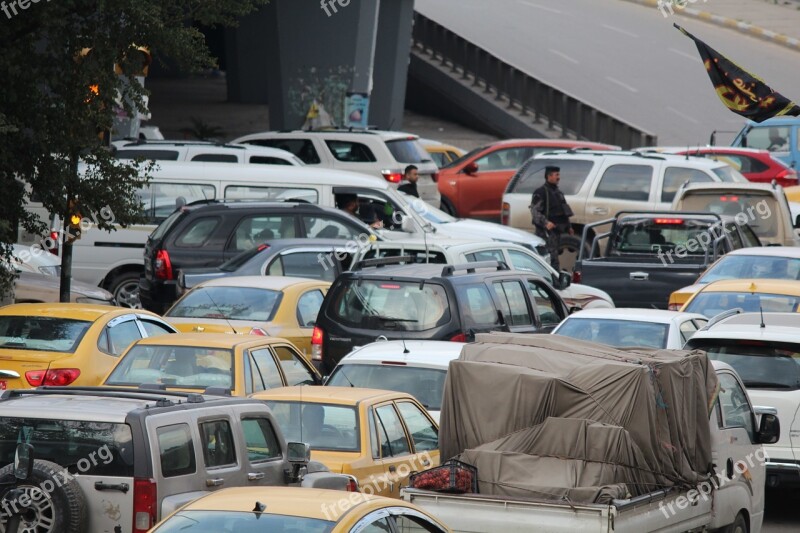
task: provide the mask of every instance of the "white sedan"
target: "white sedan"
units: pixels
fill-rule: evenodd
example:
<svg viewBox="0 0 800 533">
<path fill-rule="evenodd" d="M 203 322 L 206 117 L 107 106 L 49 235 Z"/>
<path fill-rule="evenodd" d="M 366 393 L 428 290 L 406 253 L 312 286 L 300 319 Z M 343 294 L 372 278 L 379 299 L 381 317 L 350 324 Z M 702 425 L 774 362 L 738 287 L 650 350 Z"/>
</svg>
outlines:
<svg viewBox="0 0 800 533">
<path fill-rule="evenodd" d="M 649 309 L 617 308 L 615 309 L 592 309 L 575 312 L 562 321 L 552 333 L 620 348 L 627 347 L 641 347 L 675 349 L 681 349 L 694 333 L 706 325 L 709 319 L 701 314 Z"/>
</svg>

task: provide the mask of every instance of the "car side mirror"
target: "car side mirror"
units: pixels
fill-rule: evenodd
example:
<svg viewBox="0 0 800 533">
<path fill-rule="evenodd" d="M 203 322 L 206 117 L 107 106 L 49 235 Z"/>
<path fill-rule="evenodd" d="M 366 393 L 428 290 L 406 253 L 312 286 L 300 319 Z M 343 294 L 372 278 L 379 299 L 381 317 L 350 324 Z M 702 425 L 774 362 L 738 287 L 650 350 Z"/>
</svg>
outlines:
<svg viewBox="0 0 800 533">
<path fill-rule="evenodd" d="M 468 164 L 463 169 L 466 174 L 471 175 L 475 174 L 478 172 L 479 168 L 477 164 L 473 162 Z"/>
<path fill-rule="evenodd" d="M 758 435 L 758 442 L 762 444 L 774 444 L 779 440 L 780 434 L 780 423 L 778 418 L 775 414 L 767 413 L 762 413 Z"/>
<path fill-rule="evenodd" d="M 561 271 L 557 276 L 553 275 L 553 287 L 558 290 L 564 290 L 570 286 L 572 281 L 572 276 L 569 272 L 565 271 Z"/>
<path fill-rule="evenodd" d="M 416 233 L 417 229 L 416 225 L 413 219 L 409 216 L 403 216 L 401 220 L 401 230 L 406 233 Z"/>
<path fill-rule="evenodd" d="M 573 314 L 574 313 L 582 310 L 583 309 L 579 306 L 573 306 L 568 309 L 569 314 Z"/>
<path fill-rule="evenodd" d="M 287 451 L 288 461 L 291 463 L 307 464 L 310 460 L 311 451 L 311 447 L 309 444 L 300 442 L 289 442 L 287 445 Z"/>
<path fill-rule="evenodd" d="M 34 459 L 34 448 L 31 444 L 21 443 L 17 445 L 14 461 L 14 475 L 17 480 L 23 481 L 28 479 L 32 474 Z"/>
</svg>

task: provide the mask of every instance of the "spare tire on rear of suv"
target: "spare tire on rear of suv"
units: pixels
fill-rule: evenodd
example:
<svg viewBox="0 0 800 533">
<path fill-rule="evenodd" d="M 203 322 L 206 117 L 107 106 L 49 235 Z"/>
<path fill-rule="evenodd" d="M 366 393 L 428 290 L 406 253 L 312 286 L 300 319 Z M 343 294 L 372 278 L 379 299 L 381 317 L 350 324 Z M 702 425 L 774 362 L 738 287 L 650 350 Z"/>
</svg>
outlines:
<svg viewBox="0 0 800 533">
<path fill-rule="evenodd" d="M 7 499 L 8 492 L 12 489 L 14 480 L 13 463 L 0 469 L 0 512 L 0 522 L 4 530 L 8 520 L 6 513 L 13 512 L 15 508 L 21 512 L 20 531 L 28 530 L 38 533 L 83 533 L 87 531 L 88 519 L 86 502 L 82 491 L 76 480 L 59 465 L 45 460 L 35 460 L 31 476 L 26 480 L 18 482 L 17 488 L 23 490 L 30 504 L 24 507 L 20 503 L 21 497 L 13 502 Z"/>
</svg>

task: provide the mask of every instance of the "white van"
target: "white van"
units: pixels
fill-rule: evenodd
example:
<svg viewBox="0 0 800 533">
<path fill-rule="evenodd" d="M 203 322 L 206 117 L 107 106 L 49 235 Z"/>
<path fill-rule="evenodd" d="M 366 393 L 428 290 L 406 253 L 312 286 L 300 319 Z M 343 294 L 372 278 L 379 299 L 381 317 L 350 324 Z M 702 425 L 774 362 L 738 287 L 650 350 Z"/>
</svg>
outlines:
<svg viewBox="0 0 800 533">
<path fill-rule="evenodd" d="M 419 200 L 400 193 L 383 179 L 353 172 L 319 168 L 272 165 L 234 165 L 226 163 L 207 163 L 159 161 L 148 187 L 139 192 L 149 224 L 131 226 L 110 232 L 89 228 L 73 246 L 73 278 L 100 286 L 113 293 L 119 305 L 139 308 L 138 281 L 143 271 L 143 251 L 148 236 L 163 219 L 182 206 L 196 201 L 229 200 L 299 200 L 331 207 L 336 206 L 336 194 L 357 194 L 362 205 L 368 204 L 386 215 L 391 224 L 378 232 L 386 238 L 424 237 L 432 240 L 441 237 L 484 237 L 488 240 L 515 242 L 537 251 L 544 251 L 544 241 L 529 233 L 487 222 L 457 220 Z M 20 244 L 33 244 L 40 241 L 40 237 L 24 233 Z M 41 213 L 41 204 L 30 203 L 29 210 Z M 101 213 L 106 220 L 113 220 L 113 213 Z"/>
</svg>

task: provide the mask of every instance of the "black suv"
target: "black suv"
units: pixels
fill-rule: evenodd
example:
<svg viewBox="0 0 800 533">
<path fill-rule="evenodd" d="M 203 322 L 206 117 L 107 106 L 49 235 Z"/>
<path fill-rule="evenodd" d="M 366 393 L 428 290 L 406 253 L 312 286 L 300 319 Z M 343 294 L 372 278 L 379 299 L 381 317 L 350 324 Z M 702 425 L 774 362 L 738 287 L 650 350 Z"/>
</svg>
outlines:
<svg viewBox="0 0 800 533">
<path fill-rule="evenodd" d="M 469 342 L 473 340 L 476 332 L 499 331 L 549 333 L 570 311 L 554 288 L 542 278 L 530 272 L 510 270 L 504 262 L 493 261 L 469 263 L 461 265 L 419 264 L 397 265 L 412 258 L 402 256 L 361 261 L 337 278 L 323 301 L 312 336 L 312 361 L 323 374 L 329 374 L 340 359 L 355 347 L 372 342 L 381 337 L 389 339 L 421 339 Z"/>
<path fill-rule="evenodd" d="M 243 252 L 273 239 L 298 238 L 308 237 L 358 241 L 362 239 L 377 238 L 372 230 L 358 219 L 341 210 L 300 202 L 202 202 L 185 206 L 168 217 L 149 236 L 144 253 L 144 274 L 140 279 L 139 286 L 141 303 L 147 309 L 161 314 L 177 299 L 176 284 L 179 268 L 214 267 Z"/>
</svg>

